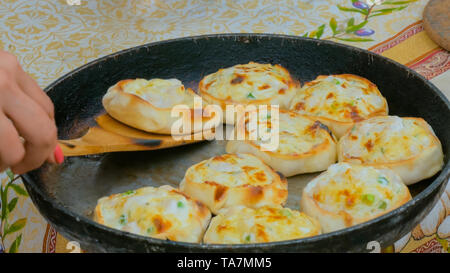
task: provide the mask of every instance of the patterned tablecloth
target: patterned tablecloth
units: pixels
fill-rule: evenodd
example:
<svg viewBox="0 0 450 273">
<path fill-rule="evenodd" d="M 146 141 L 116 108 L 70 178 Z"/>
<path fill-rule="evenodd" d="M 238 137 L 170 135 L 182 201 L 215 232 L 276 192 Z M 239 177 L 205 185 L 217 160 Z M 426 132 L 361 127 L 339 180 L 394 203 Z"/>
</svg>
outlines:
<svg viewBox="0 0 450 273">
<path fill-rule="evenodd" d="M 441 89 L 446 95 L 450 97 L 450 54 L 431 41 L 423 29 L 421 18 L 426 1 L 409 1 L 293 0 L 279 1 L 269 0 L 253 1 L 235 0 L 75 0 L 0 0 L 0 47 L 18 56 L 25 70 L 37 80 L 41 87 L 45 87 L 59 77 L 77 67 L 101 56 L 126 48 L 155 41 L 178 37 L 210 33 L 249 32 L 279 33 L 306 36 L 335 41 L 371 50 L 406 65 L 419 72 Z M 9 183 L 8 192 L 2 194 L 2 213 L 0 251 L 39 252 L 69 252 L 73 247 L 49 225 L 34 206 L 23 187 L 21 179 L 8 172 L 0 173 L 0 178 L 3 190 Z M 383 251 L 420 252 L 449 252 L 450 206 L 450 185 L 431 213 L 414 230 L 393 246 Z"/>
</svg>

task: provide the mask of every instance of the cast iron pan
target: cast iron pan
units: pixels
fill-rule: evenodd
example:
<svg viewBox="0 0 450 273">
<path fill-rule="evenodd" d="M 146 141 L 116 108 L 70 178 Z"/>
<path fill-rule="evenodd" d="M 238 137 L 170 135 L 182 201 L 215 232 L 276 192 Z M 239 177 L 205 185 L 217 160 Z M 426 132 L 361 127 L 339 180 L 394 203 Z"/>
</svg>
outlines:
<svg viewBox="0 0 450 273">
<path fill-rule="evenodd" d="M 312 80 L 322 74 L 352 73 L 365 77 L 376 84 L 387 99 L 391 115 L 422 117 L 432 126 L 442 143 L 445 156 L 445 168 L 433 177 L 411 186 L 410 190 L 414 197 L 410 202 L 391 212 L 368 222 L 342 230 L 304 239 L 260 244 L 230 245 L 212 245 L 185 243 L 160 240 L 111 229 L 93 222 L 91 218 L 97 199 L 103 196 L 149 185 L 169 184 L 176 187 L 188 166 L 214 155 L 224 152 L 223 142 L 215 141 L 156 151 L 111 153 L 102 155 L 68 158 L 62 166 L 46 165 L 23 176 L 26 187 L 34 203 L 45 218 L 62 234 L 68 238 L 80 242 L 82 248 L 88 251 L 129 252 L 202 252 L 223 251 L 240 252 L 346 252 L 367 251 L 368 242 L 377 241 L 384 247 L 390 245 L 411 230 L 431 210 L 443 191 L 450 175 L 450 166 L 448 158 L 450 151 L 450 104 L 441 92 L 427 80 L 408 68 L 388 59 L 364 50 L 331 42 L 291 36 L 263 34 L 226 34 L 191 37 L 153 43 L 125 50 L 96 60 L 64 76 L 45 89 L 55 104 L 56 121 L 60 139 L 68 139 L 81 136 L 96 115 L 103 113 L 101 99 L 108 87 L 123 79 L 130 78 L 179 78 L 186 86 L 197 90 L 197 84 L 202 77 L 221 68 L 251 61 L 264 63 L 281 64 L 303 83 Z M 310 180 L 314 175 L 289 178 L 289 195 L 288 206 L 298 209 L 298 200 L 302 183 L 295 180 Z"/>
</svg>

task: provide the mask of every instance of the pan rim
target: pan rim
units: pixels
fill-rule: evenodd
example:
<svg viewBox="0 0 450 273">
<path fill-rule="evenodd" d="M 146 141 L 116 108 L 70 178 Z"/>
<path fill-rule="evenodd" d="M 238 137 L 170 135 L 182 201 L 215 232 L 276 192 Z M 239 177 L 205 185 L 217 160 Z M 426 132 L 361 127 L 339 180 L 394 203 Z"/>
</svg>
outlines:
<svg viewBox="0 0 450 273">
<path fill-rule="evenodd" d="M 46 202 L 52 205 L 53 208 L 70 217 L 86 223 L 93 226 L 101 231 L 127 237 L 134 240 L 144 241 L 147 243 L 160 246 L 180 246 L 200 250 L 224 250 L 228 249 L 247 250 L 277 246 L 307 243 L 313 243 L 327 238 L 329 239 L 347 234 L 364 228 L 393 217 L 407 210 L 428 196 L 439 187 L 448 183 L 450 176 L 450 159 L 440 173 L 428 186 L 412 199 L 398 208 L 383 215 L 360 224 L 343 229 L 310 237 L 289 240 L 264 243 L 244 244 L 215 244 L 193 243 L 163 240 L 127 232 L 115 229 L 102 225 L 83 215 L 72 211 L 61 204 L 44 192 L 34 181 L 30 173 L 26 173 L 21 175 L 26 185 L 30 187 Z M 288 41 L 293 40 L 303 40 L 315 43 L 319 46 L 326 45 L 339 47 L 365 54 L 383 60 L 388 63 L 406 70 L 411 74 L 424 82 L 444 103 L 450 111 L 450 102 L 438 88 L 423 76 L 408 67 L 388 58 L 364 49 L 331 41 L 327 41 L 310 38 L 291 35 L 266 33 L 225 33 L 223 34 L 209 34 L 190 36 L 152 42 L 121 50 L 101 57 L 93 60 L 65 74 L 47 86 L 43 91 L 47 92 L 52 89 L 64 80 L 83 70 L 107 59 L 133 52 L 134 51 L 152 47 L 180 41 L 206 39 L 233 38 L 237 40 L 242 39 L 263 39 L 280 38 Z M 406 231 L 402 236 L 408 232 Z"/>
</svg>

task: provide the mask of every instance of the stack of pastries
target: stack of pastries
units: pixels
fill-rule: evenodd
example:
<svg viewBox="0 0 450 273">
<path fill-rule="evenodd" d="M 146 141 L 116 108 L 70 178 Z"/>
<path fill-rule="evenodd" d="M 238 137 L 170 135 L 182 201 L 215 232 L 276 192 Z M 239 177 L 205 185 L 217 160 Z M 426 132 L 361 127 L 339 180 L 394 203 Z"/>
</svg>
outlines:
<svg viewBox="0 0 450 273">
<path fill-rule="evenodd" d="M 247 118 L 243 120 L 246 136 L 244 140 L 229 140 L 226 146 L 226 153 L 204 160 L 187 169 L 178 189 L 167 186 L 143 188 L 99 199 L 95 212 L 95 221 L 110 227 L 150 237 L 178 241 L 217 244 L 233 244 L 260 243 L 304 238 L 349 227 L 377 217 L 397 208 L 410 200 L 411 196 L 407 186 L 433 176 L 443 168 L 443 155 L 441 143 L 427 122 L 420 118 L 389 116 L 387 102 L 375 84 L 362 77 L 349 74 L 320 76 L 302 86 L 283 66 L 251 62 L 222 69 L 204 77 L 199 84 L 198 92 L 207 104 L 217 104 L 224 110 L 227 104 L 279 105 L 279 144 L 275 150 L 262 150 L 263 138 L 251 139 Z M 155 133 L 169 133 L 174 120 L 167 115 L 169 107 L 184 102 L 191 107 L 195 92 L 185 89 L 180 81 L 157 79 L 149 80 L 137 79 L 121 81 L 109 89 L 103 100 L 104 107 L 111 116 L 133 127 Z M 308 183 L 301 193 L 300 211 L 284 207 L 288 196 L 288 183 L 286 177 L 324 171 Z M 266 113 L 257 113 L 259 122 L 266 122 L 271 129 L 272 117 Z M 233 120 L 224 118 L 222 123 L 237 123 Z"/>
</svg>

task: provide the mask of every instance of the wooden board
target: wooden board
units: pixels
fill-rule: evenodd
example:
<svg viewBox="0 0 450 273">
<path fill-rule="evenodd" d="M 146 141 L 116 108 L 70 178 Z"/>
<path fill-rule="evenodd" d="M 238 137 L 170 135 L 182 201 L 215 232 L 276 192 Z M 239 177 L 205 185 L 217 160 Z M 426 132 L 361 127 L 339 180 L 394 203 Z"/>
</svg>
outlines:
<svg viewBox="0 0 450 273">
<path fill-rule="evenodd" d="M 68 140 L 59 140 L 58 142 L 62 149 L 64 156 L 77 156 L 110 152 L 127 151 L 155 150 L 160 149 L 184 145 L 199 142 L 205 140 L 204 135 L 200 132 L 189 136 L 185 139 L 178 140 L 169 135 L 154 134 L 142 131 L 128 126 L 115 120 L 107 114 L 103 114 L 96 118 L 96 126 L 91 127 L 84 136 L 76 139 Z"/>
<path fill-rule="evenodd" d="M 424 10 L 423 17 L 423 24 L 425 30 L 432 40 L 445 49 L 450 51 L 450 0 L 430 0 L 426 6 Z"/>
</svg>

